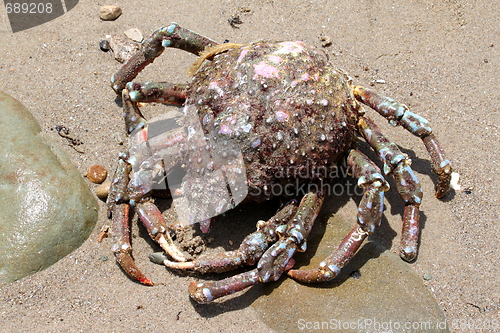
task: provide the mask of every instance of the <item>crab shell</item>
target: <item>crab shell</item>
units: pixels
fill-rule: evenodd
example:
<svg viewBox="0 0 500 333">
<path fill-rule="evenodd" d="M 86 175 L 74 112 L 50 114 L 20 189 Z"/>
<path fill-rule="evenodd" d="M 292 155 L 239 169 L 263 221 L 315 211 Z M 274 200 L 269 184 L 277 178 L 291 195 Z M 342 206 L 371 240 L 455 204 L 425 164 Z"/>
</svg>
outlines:
<svg viewBox="0 0 500 333">
<path fill-rule="evenodd" d="M 186 110 L 195 106 L 205 136 L 219 147 L 229 145 L 238 147 L 244 160 L 249 198 L 259 202 L 273 196 L 272 185 L 288 183 L 301 184 L 328 177 L 324 170 L 335 167 L 343 154 L 349 149 L 355 138 L 357 118 L 362 111 L 352 93 L 349 78 L 342 72 L 334 68 L 324 54 L 301 42 L 285 42 L 277 43 L 261 41 L 242 46 L 217 55 L 214 60 L 201 68 L 195 75 L 187 93 Z M 197 161 L 196 156 L 190 155 L 190 161 Z"/>
</svg>

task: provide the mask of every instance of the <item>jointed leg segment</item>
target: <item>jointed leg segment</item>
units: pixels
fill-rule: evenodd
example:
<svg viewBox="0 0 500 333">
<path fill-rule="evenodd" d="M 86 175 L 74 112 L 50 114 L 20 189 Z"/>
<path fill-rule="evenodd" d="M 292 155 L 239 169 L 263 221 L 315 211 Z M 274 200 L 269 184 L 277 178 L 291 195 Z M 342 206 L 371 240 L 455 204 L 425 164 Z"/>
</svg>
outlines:
<svg viewBox="0 0 500 333">
<path fill-rule="evenodd" d="M 400 251 L 400 256 L 407 261 L 411 261 L 415 259 L 418 250 L 419 230 L 419 208 L 423 195 L 419 181 L 410 166 L 411 162 L 406 155 L 401 152 L 397 145 L 393 143 L 382 133 L 380 129 L 372 120 L 367 117 L 361 117 L 358 123 L 359 130 L 365 139 L 373 148 L 378 154 L 384 164 L 384 169 L 386 174 L 392 174 L 395 180 L 397 190 L 405 205 Z"/>
<path fill-rule="evenodd" d="M 353 176 L 358 179 L 358 185 L 364 189 L 364 193 L 358 209 L 358 223 L 343 240 L 339 246 L 333 253 L 320 263 L 319 268 L 304 270 L 292 270 L 288 271 L 288 275 L 297 280 L 303 282 L 319 282 L 331 280 L 337 276 L 340 271 L 352 257 L 356 252 L 366 237 L 370 234 L 379 226 L 383 210 L 383 206 L 384 192 L 388 190 L 389 186 L 381 174 L 379 168 L 362 153 L 356 150 L 351 150 L 348 155 L 347 162 L 352 171 Z"/>
<path fill-rule="evenodd" d="M 128 60 L 124 65 L 111 79 L 113 89 L 120 95 L 127 83 L 132 81 L 142 69 L 155 60 L 163 51 L 167 47 L 172 47 L 184 50 L 197 55 L 207 47 L 217 45 L 218 43 L 206 37 L 200 35 L 190 30 L 180 27 L 177 23 L 173 23 L 168 26 L 157 29 L 150 38 L 144 41 L 142 51 L 137 53 Z"/>
<path fill-rule="evenodd" d="M 432 132 L 429 122 L 422 117 L 409 111 L 405 105 L 399 103 L 388 97 L 381 95 L 370 89 L 358 86 L 353 86 L 353 91 L 354 95 L 358 100 L 372 108 L 386 118 L 393 125 L 400 125 L 416 136 L 420 137 L 423 141 L 426 148 L 430 155 L 434 172 L 438 175 L 438 181 L 435 194 L 437 198 L 443 197 L 449 189 L 452 171 L 451 163 L 446 157 L 443 149 Z"/>
<path fill-rule="evenodd" d="M 407 261 L 415 260 L 417 254 L 420 229 L 419 224 L 419 208 L 423 194 L 418 180 L 410 166 L 411 161 L 399 149 L 394 143 L 390 142 L 373 121 L 366 117 L 361 117 L 358 123 L 359 131 L 370 145 L 374 148 L 383 162 L 385 175 L 391 173 L 394 177 L 397 189 L 405 204 L 400 252 L 400 256 Z M 438 176 L 435 194 L 437 198 L 443 197 L 449 189 L 452 171 L 451 163 L 446 157 L 443 149 L 432 132 L 429 122 L 422 117 L 409 111 L 405 105 L 399 103 L 388 97 L 379 94 L 367 88 L 353 85 L 353 93 L 358 100 L 372 108 L 386 118 L 392 125 L 400 125 L 413 134 L 421 138 L 431 158 L 433 170 Z"/>
<path fill-rule="evenodd" d="M 124 107 L 124 114 L 127 133 L 131 135 L 132 147 L 130 154 L 121 154 L 108 199 L 108 214 L 112 219 L 111 231 L 115 242 L 112 248 L 118 262 L 130 277 L 148 286 L 153 284 L 136 266 L 131 255 L 129 216 L 130 208 L 135 209 L 141 221 L 152 238 L 174 259 L 178 261 L 185 261 L 181 252 L 175 247 L 167 229 L 166 224 L 161 213 L 151 200 L 150 195 L 153 180 L 162 166 L 168 171 L 177 161 L 173 159 L 164 163 L 160 156 L 156 156 L 155 152 L 163 150 L 173 150 L 183 138 L 184 133 L 179 131 L 171 131 L 168 138 L 163 138 L 162 144 L 154 148 L 148 138 L 148 128 L 147 123 L 137 106 L 137 102 L 158 102 L 181 105 L 185 102 L 187 86 L 167 83 L 135 83 L 129 82 L 146 66 L 162 53 L 165 47 L 175 47 L 192 53 L 198 54 L 208 46 L 218 45 L 216 42 L 173 23 L 167 27 L 156 30 L 150 38 L 144 42 L 143 48 L 128 61 L 124 65 L 111 79 L 113 89 L 122 96 Z"/>
</svg>

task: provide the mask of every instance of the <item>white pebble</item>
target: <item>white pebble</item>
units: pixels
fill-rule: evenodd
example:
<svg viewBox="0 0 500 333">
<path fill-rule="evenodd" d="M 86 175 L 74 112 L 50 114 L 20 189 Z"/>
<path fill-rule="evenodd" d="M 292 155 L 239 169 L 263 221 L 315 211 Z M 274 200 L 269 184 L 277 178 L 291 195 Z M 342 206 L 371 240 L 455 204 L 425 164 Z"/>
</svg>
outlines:
<svg viewBox="0 0 500 333">
<path fill-rule="evenodd" d="M 461 187 L 458 183 L 460 177 L 458 173 L 454 172 L 452 172 L 451 176 L 450 187 L 456 191 L 460 191 Z"/>
<path fill-rule="evenodd" d="M 136 28 L 131 28 L 127 30 L 124 33 L 126 36 L 134 41 L 141 43 L 143 39 L 143 36 L 140 30 Z"/>
</svg>

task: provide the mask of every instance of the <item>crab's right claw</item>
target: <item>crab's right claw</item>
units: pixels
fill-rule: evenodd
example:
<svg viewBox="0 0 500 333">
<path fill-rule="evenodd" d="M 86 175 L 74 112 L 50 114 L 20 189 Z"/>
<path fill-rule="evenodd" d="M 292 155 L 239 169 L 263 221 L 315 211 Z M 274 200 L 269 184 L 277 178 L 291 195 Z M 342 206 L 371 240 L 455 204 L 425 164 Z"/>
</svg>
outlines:
<svg viewBox="0 0 500 333">
<path fill-rule="evenodd" d="M 126 273 L 129 277 L 145 285 L 152 286 L 155 284 L 141 272 L 135 263 L 133 259 L 129 253 L 123 252 L 119 252 L 115 254 L 115 256 L 117 261 L 121 267 Z"/>
</svg>

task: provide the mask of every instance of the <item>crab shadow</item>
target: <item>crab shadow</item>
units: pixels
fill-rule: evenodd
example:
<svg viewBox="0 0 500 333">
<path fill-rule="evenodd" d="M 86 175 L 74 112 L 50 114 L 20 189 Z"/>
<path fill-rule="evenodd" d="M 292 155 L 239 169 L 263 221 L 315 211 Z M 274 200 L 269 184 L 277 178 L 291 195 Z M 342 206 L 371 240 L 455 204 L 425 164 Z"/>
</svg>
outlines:
<svg viewBox="0 0 500 333">
<path fill-rule="evenodd" d="M 379 257 L 381 253 L 391 248 L 395 240 L 399 244 L 399 239 L 394 240 L 398 233 L 393 228 L 401 228 L 401 224 L 390 226 L 387 216 L 392 215 L 391 220 L 397 219 L 401 221 L 404 208 L 404 203 L 397 193 L 392 177 L 386 177 L 392 187 L 385 196 L 390 208 L 385 210 L 381 220 L 381 224 L 334 280 L 322 283 L 306 284 L 312 288 L 334 288 L 344 283 L 347 279 L 356 278 L 359 271 L 369 260 Z M 279 206 L 279 200 L 276 199 L 262 204 L 250 203 L 227 213 L 212 229 L 214 241 L 211 246 L 221 246 L 226 250 L 235 250 L 244 237 L 255 230 L 255 222 L 261 219 L 265 220 L 274 214 Z M 351 199 L 358 207 L 361 200 L 361 195 L 343 193 L 345 194 L 327 196 L 309 237 L 307 252 L 296 254 L 296 268 L 308 265 L 317 254 L 319 246 L 322 242 L 328 241 L 324 237 L 330 218 L 336 215 Z M 269 295 L 289 278 L 284 274 L 278 281 L 265 284 L 254 285 L 247 290 L 237 293 L 234 297 L 204 305 L 192 301 L 193 306 L 200 315 L 206 317 L 214 317 L 221 314 L 245 308 L 252 304 L 262 295 Z M 412 150 L 402 149 L 413 161 L 412 165 L 417 172 L 435 179 L 431 170 L 431 165 L 429 161 L 417 158 Z M 381 167 L 377 156 L 361 142 L 360 148 L 368 157 Z M 217 275 L 203 276 L 203 279 L 218 279 L 237 274 L 243 270 L 231 272 L 225 276 Z M 357 183 L 353 177 L 335 180 L 344 186 Z M 424 212 L 420 212 L 420 223 L 422 231 L 425 232 L 426 216 Z M 331 248 L 335 248 L 341 240 L 341 238 L 334 244 L 329 244 Z M 356 224 L 356 217 L 352 215 L 352 226 Z M 228 234 L 231 240 L 228 244 Z"/>
</svg>

